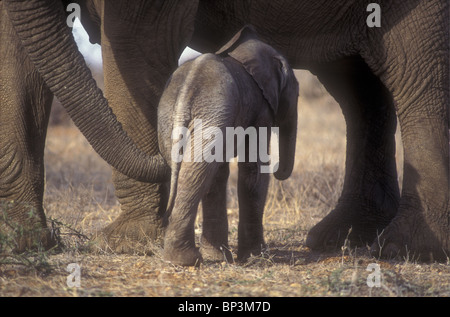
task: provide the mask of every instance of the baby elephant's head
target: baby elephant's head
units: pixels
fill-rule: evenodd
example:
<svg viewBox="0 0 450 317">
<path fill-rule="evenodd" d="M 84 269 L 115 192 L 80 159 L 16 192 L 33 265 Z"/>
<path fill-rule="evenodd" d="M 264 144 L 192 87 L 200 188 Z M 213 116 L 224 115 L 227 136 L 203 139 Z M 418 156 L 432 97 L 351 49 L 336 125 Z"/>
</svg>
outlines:
<svg viewBox="0 0 450 317">
<path fill-rule="evenodd" d="M 273 111 L 275 120 L 274 125 L 278 127 L 280 132 L 279 139 L 279 166 L 274 174 L 277 179 L 282 180 L 287 178 L 291 175 L 295 159 L 295 153 L 297 130 L 297 105 L 299 93 L 299 86 L 292 69 L 285 58 L 272 47 L 260 40 L 255 30 L 252 26 L 247 25 L 243 28 L 224 46 L 216 54 L 227 54 L 242 64 L 258 85 L 262 92 L 267 102 Z"/>
</svg>

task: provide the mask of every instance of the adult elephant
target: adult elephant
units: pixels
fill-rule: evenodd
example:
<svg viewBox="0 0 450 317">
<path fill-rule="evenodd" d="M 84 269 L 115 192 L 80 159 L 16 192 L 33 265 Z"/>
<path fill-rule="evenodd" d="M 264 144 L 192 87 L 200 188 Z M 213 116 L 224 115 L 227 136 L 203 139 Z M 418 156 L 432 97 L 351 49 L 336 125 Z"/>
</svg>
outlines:
<svg viewBox="0 0 450 317">
<path fill-rule="evenodd" d="M 408 252 L 423 257 L 445 258 L 450 249 L 449 190 L 449 139 L 448 132 L 449 110 L 449 6 L 446 0 L 378 1 L 381 9 L 381 27 L 369 28 L 366 22 L 369 1 L 354 0 L 338 1 L 252 1 L 248 0 L 112 1 L 88 0 L 79 3 L 83 6 L 82 21 L 93 42 L 101 42 L 104 61 L 106 96 L 124 128 L 147 154 L 157 155 L 156 132 L 156 107 L 165 82 L 176 66 L 177 59 L 196 28 L 190 45 L 203 52 L 216 50 L 246 23 L 253 24 L 264 39 L 287 57 L 292 66 L 312 70 L 341 105 L 347 124 L 347 155 L 345 180 L 342 195 L 335 209 L 311 230 L 306 244 L 317 249 L 341 244 L 352 227 L 350 239 L 360 243 L 373 243 L 374 250 L 385 256 Z M 122 215 L 102 232 L 104 239 L 114 251 L 134 252 L 135 242 L 158 236 L 161 231 L 161 213 L 165 208 L 166 186 L 134 181 L 116 170 L 114 177 L 117 195 L 122 205 Z M 400 122 L 405 153 L 403 188 L 400 196 L 394 159 L 396 120 Z M 32 35 L 29 50 L 36 52 Z M 14 1 L 19 7 L 26 2 Z M 131 248 L 127 240 L 134 242 Z"/>
</svg>

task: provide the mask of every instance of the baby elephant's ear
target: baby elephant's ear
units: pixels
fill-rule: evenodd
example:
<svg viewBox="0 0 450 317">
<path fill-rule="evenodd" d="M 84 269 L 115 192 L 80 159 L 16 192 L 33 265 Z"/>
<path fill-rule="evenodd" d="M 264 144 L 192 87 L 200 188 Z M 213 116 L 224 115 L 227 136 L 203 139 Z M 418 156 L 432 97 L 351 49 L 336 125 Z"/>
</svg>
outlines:
<svg viewBox="0 0 450 317">
<path fill-rule="evenodd" d="M 242 29 L 237 32 L 230 41 L 229 41 L 220 49 L 216 53 L 217 55 L 226 54 L 227 54 L 241 44 L 250 39 L 258 39 L 257 33 L 253 26 L 249 25 L 245 25 Z"/>
<path fill-rule="evenodd" d="M 222 55 L 228 55 L 240 63 L 253 78 L 261 90 L 265 99 L 267 100 L 275 115 L 278 109 L 278 101 L 281 90 L 285 83 L 286 79 L 287 67 L 285 59 L 273 48 L 260 40 L 255 30 L 252 26 L 247 25 L 242 29 L 224 46 L 215 54 Z"/>
</svg>

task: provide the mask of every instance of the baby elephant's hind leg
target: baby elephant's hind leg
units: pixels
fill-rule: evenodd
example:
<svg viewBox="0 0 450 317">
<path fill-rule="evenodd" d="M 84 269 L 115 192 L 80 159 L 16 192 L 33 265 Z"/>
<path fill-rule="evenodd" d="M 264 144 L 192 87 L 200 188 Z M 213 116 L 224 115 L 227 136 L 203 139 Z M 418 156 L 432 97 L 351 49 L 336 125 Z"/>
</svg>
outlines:
<svg viewBox="0 0 450 317">
<path fill-rule="evenodd" d="M 209 164 L 205 162 L 183 162 L 179 173 L 177 191 L 173 208 L 169 217 L 165 234 L 163 258 L 177 265 L 190 266 L 196 266 L 202 261 L 202 257 L 195 243 L 195 223 L 198 207 L 200 200 L 211 183 L 212 177 L 215 173 L 217 169 L 215 164 Z"/>
</svg>

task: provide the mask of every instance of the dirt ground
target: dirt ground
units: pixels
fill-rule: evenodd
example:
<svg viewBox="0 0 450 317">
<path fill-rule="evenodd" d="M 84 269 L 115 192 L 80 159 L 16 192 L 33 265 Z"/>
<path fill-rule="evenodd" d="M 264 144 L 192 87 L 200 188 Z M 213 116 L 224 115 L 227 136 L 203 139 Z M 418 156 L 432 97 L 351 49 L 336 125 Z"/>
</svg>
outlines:
<svg viewBox="0 0 450 317">
<path fill-rule="evenodd" d="M 336 203 L 342 187 L 345 158 L 345 124 L 338 106 L 309 73 L 299 72 L 301 87 L 299 110 L 299 127 L 296 160 L 293 176 L 283 182 L 271 180 L 264 221 L 267 251 L 244 264 L 230 263 L 204 263 L 198 268 L 185 268 L 172 265 L 161 260 L 161 246 L 156 244 L 150 246 L 153 255 L 149 256 L 114 254 L 105 250 L 95 253 L 86 251 L 85 246 L 93 234 L 115 219 L 121 211 L 115 198 L 110 169 L 92 150 L 84 138 L 66 118 L 64 111 L 58 108 L 54 109 L 46 147 L 46 175 L 45 208 L 50 228 L 54 228 L 64 246 L 59 252 L 38 252 L 9 257 L 0 256 L 0 296 L 78 296 L 82 297 L 117 296 L 182 297 L 255 297 L 342 296 L 450 296 L 450 263 L 417 263 L 414 257 L 385 261 L 369 256 L 367 248 L 356 249 L 348 244 L 333 253 L 314 253 L 303 245 L 308 230 L 328 213 Z M 238 212 L 236 194 L 237 173 L 233 166 L 229 184 L 229 239 L 232 252 L 237 248 Z M 398 146 L 398 164 L 401 178 L 402 146 Z M 197 236 L 201 233 L 201 220 L 196 225 Z M 79 271 L 79 281 L 75 278 Z"/>
</svg>

